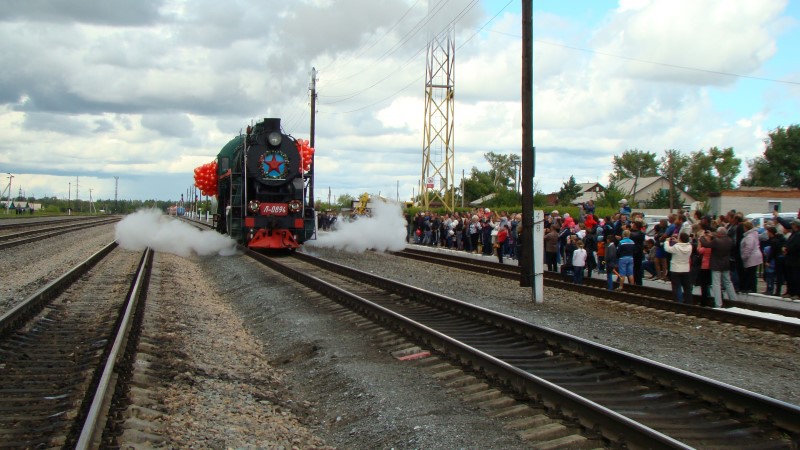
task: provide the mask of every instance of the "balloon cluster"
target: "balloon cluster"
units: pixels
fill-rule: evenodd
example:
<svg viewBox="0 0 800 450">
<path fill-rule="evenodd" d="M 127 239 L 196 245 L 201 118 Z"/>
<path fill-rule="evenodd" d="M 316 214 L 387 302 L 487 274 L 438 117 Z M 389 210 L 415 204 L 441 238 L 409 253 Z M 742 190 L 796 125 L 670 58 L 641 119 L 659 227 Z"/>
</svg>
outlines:
<svg viewBox="0 0 800 450">
<path fill-rule="evenodd" d="M 299 153 L 301 157 L 302 163 L 302 171 L 307 173 L 310 169 L 315 149 L 309 145 L 309 140 L 298 139 L 296 142 Z"/>
<path fill-rule="evenodd" d="M 213 196 L 217 195 L 217 161 L 212 161 L 194 169 L 195 186 L 201 189 L 201 194 L 207 196 Z"/>
</svg>

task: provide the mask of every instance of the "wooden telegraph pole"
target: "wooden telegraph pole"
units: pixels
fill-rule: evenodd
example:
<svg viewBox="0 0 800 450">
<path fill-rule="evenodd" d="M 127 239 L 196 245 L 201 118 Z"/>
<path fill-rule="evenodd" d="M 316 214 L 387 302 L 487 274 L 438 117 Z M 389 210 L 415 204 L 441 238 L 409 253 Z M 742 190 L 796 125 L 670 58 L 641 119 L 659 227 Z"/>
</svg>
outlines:
<svg viewBox="0 0 800 450">
<path fill-rule="evenodd" d="M 522 169 L 521 183 L 522 191 L 522 215 L 523 219 L 522 240 L 523 244 L 520 262 L 520 286 L 527 287 L 532 286 L 533 276 L 533 197 L 532 193 L 533 185 L 533 154 L 532 150 L 533 132 L 532 122 L 533 106 L 532 96 L 533 92 L 532 41 L 532 0 L 522 0 L 522 47 L 521 110 L 522 130 L 521 161 Z"/>
</svg>

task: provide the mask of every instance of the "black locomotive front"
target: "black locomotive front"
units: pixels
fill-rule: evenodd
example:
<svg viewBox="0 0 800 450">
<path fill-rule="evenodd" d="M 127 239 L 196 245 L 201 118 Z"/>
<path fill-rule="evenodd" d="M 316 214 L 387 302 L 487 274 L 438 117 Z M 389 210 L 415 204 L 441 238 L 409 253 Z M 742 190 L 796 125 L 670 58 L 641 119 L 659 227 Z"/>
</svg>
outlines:
<svg viewBox="0 0 800 450">
<path fill-rule="evenodd" d="M 305 194 L 307 181 L 303 176 L 303 163 L 300 147 L 295 139 L 281 132 L 279 119 L 266 119 L 254 127 L 247 136 L 245 146 L 246 188 L 244 228 L 249 237 L 247 245 L 252 248 L 295 248 L 306 239 L 307 222 L 313 224 L 313 208 L 306 208 Z"/>
<path fill-rule="evenodd" d="M 305 145 L 305 141 L 299 141 L 281 131 L 279 118 L 266 119 L 247 129 L 246 136 L 230 143 L 220 154 L 220 197 L 228 197 L 229 201 L 219 200 L 230 205 L 228 213 L 231 217 L 230 225 L 226 231 L 250 248 L 285 249 L 295 249 L 306 240 L 313 236 L 315 223 L 313 206 L 306 196 L 313 179 L 309 174 L 311 155 L 314 151 Z M 228 171 L 223 157 L 229 157 L 232 167 Z M 226 148 L 231 148 L 232 152 L 225 152 Z"/>
</svg>

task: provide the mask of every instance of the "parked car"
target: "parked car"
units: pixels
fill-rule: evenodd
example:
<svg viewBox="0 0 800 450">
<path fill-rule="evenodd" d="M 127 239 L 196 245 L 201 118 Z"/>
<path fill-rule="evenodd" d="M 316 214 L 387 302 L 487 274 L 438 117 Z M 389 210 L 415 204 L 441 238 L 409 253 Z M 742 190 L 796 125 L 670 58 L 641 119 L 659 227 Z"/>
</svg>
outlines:
<svg viewBox="0 0 800 450">
<path fill-rule="evenodd" d="M 772 222 L 773 218 L 773 214 L 766 214 L 752 213 L 745 216 L 747 220 L 751 221 L 760 234 L 765 232 L 765 226 Z M 797 213 L 779 213 L 780 217 L 785 219 L 790 220 L 797 218 Z"/>
</svg>

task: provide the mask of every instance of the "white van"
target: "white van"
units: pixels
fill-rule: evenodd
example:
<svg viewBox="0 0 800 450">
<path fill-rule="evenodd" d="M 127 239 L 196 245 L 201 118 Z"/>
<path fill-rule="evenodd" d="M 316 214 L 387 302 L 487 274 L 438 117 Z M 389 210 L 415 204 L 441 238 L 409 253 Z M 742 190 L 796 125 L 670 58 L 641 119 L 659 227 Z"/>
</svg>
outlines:
<svg viewBox="0 0 800 450">
<path fill-rule="evenodd" d="M 766 214 L 752 213 L 745 216 L 746 219 L 753 223 L 754 227 L 759 230 L 759 233 L 763 233 L 766 226 L 772 223 L 773 219 L 773 214 Z M 797 218 L 797 213 L 779 213 L 780 217 L 790 221 Z"/>
<path fill-rule="evenodd" d="M 661 215 L 646 215 L 644 219 L 646 226 L 645 234 L 647 240 L 653 239 L 655 234 L 655 225 L 659 223 L 661 219 L 667 220 L 669 216 Z"/>
</svg>

